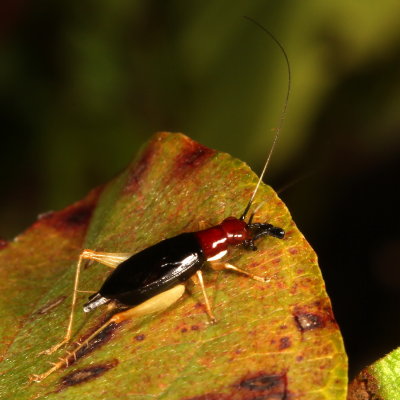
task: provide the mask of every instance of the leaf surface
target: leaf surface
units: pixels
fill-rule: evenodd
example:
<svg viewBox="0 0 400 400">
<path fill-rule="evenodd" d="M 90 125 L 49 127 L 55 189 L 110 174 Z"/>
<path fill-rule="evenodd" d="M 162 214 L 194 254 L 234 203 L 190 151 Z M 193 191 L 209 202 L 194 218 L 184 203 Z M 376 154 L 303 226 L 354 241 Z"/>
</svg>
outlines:
<svg viewBox="0 0 400 400">
<path fill-rule="evenodd" d="M 105 331 L 99 336 L 93 349 L 68 367 L 56 372 L 40 383 L 29 383 L 28 375 L 45 372 L 49 363 L 65 355 L 65 348 L 50 356 L 38 356 L 39 352 L 60 341 L 67 325 L 76 260 L 82 248 L 113 252 L 137 252 L 162 240 L 180 233 L 198 230 L 200 222 L 214 226 L 230 215 L 238 217 L 245 207 L 258 179 L 248 166 L 226 154 L 211 150 L 180 134 L 159 133 L 155 136 L 126 170 L 109 183 L 89 194 L 87 198 L 61 211 L 44 216 L 12 243 L 8 243 L 0 252 L 2 333 L 0 374 L 0 397 L 7 399 L 169 399 L 247 399 L 345 399 L 347 379 L 346 357 L 340 332 L 335 322 L 314 252 L 294 224 L 287 209 L 270 187 L 262 185 L 256 197 L 254 209 L 258 208 L 255 221 L 269 222 L 286 230 L 285 239 L 267 238 L 258 240 L 256 252 L 236 248 L 227 256 L 231 264 L 271 279 L 265 284 L 234 273 L 205 270 L 206 287 L 218 322 L 211 326 L 204 311 L 200 287 L 189 283 L 184 297 L 162 313 L 128 321 Z M 73 333 L 74 341 L 86 337 L 106 319 L 107 313 L 104 307 L 86 315 L 80 310 L 88 295 L 80 292 Z M 97 290 L 109 272 L 105 266 L 93 264 L 82 271 L 80 290 Z"/>
</svg>

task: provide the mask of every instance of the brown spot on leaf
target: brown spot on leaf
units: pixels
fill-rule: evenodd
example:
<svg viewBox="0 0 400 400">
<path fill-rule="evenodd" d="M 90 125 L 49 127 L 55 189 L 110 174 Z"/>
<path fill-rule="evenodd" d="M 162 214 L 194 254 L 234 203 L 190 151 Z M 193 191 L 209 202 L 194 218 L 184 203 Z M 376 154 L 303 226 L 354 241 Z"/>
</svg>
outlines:
<svg viewBox="0 0 400 400">
<path fill-rule="evenodd" d="M 36 315 L 42 315 L 46 314 L 50 311 L 55 308 L 63 302 L 66 298 L 66 296 L 60 296 L 55 299 L 47 303 L 37 311 L 33 314 Z"/>
<path fill-rule="evenodd" d="M 191 328 L 191 330 L 196 331 L 194 330 L 199 330 L 199 326 L 197 325 L 192 325 Z"/>
<path fill-rule="evenodd" d="M 300 331 L 303 332 L 317 329 L 328 328 L 332 328 L 336 329 L 337 327 L 329 301 L 325 300 L 326 301 L 317 301 L 309 305 L 303 306 L 299 306 L 294 308 L 293 316 L 297 326 Z"/>
<path fill-rule="evenodd" d="M 324 327 L 324 323 L 322 318 L 319 315 L 310 313 L 299 313 L 294 316 L 294 317 L 299 330 L 303 332 L 306 331 L 315 329 L 322 328 Z"/>
<path fill-rule="evenodd" d="M 274 394 L 274 398 L 281 399 L 286 399 L 286 374 L 280 375 L 273 375 L 265 374 L 261 373 L 261 374 L 246 379 L 240 382 L 239 386 L 242 388 L 245 388 L 251 391 L 259 392 L 259 399 L 264 398 L 266 399 L 271 398 Z"/>
<path fill-rule="evenodd" d="M 73 386 L 84 383 L 99 377 L 111 369 L 118 365 L 118 360 L 115 359 L 105 363 L 93 365 L 92 366 L 80 369 L 66 375 L 62 378 L 58 390 L 55 392 L 59 392 L 68 388 L 68 387 Z"/>
<path fill-rule="evenodd" d="M 290 337 L 281 337 L 280 340 L 279 349 L 282 350 L 290 347 L 291 346 L 291 342 Z"/>
<path fill-rule="evenodd" d="M 68 359 L 68 366 L 73 365 L 76 361 L 104 345 L 106 343 L 111 339 L 115 331 L 121 324 L 112 323 L 106 327 L 94 337 L 94 338 L 90 340 L 88 344 L 79 349 L 75 354 L 73 352 Z M 84 341 L 99 327 L 95 328 L 89 333 L 80 339 L 81 344 Z"/>
<path fill-rule="evenodd" d="M 76 231 L 80 231 L 88 226 L 91 217 L 99 196 L 102 190 L 102 187 L 98 187 L 90 192 L 88 196 L 82 200 L 69 206 L 62 210 L 55 212 L 49 212 L 41 215 L 38 220 L 31 228 L 33 228 L 41 224 L 49 226 L 57 230 L 72 234 Z"/>
<path fill-rule="evenodd" d="M 271 264 L 275 265 L 279 265 L 281 262 L 281 258 L 279 257 L 277 258 L 276 258 L 271 261 Z"/>
<path fill-rule="evenodd" d="M 213 155 L 215 154 L 215 150 L 210 149 L 196 142 L 188 139 L 185 143 L 185 148 L 182 149 L 181 154 L 177 157 L 172 175 L 173 177 L 180 176 L 186 173 L 187 169 L 192 169 L 200 167 Z"/>
<path fill-rule="evenodd" d="M 155 142 L 152 142 L 149 146 L 148 145 L 138 161 L 128 170 L 128 175 L 127 182 L 124 188 L 124 193 L 129 194 L 134 192 L 138 190 L 140 184 L 149 168 L 150 165 L 156 151 Z"/>
<path fill-rule="evenodd" d="M 136 336 L 135 335 L 135 339 L 138 341 L 143 341 L 145 339 L 145 335 L 144 334 L 140 334 Z"/>
<path fill-rule="evenodd" d="M 7 240 L 0 238 L 0 250 L 1 250 L 7 247 L 9 243 Z"/>
<path fill-rule="evenodd" d="M 236 383 L 229 387 L 229 391 L 224 391 L 224 393 L 207 393 L 203 395 L 189 398 L 185 400 L 288 400 L 287 379 L 286 374 L 267 374 L 263 372 L 253 374 L 248 374 Z"/>
</svg>

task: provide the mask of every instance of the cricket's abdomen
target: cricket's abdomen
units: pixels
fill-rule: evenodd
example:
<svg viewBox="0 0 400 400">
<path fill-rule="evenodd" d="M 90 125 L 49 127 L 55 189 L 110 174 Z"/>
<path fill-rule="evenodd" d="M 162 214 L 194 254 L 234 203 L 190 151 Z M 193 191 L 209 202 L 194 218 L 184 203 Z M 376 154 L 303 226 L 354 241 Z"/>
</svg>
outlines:
<svg viewBox="0 0 400 400">
<path fill-rule="evenodd" d="M 114 299 L 128 306 L 134 306 L 178 284 L 187 280 L 197 272 L 203 265 L 206 260 L 198 239 L 194 233 L 184 233 L 177 236 L 162 241 L 134 255 L 119 265 L 106 280 L 99 291 L 100 295 L 108 299 Z"/>
</svg>

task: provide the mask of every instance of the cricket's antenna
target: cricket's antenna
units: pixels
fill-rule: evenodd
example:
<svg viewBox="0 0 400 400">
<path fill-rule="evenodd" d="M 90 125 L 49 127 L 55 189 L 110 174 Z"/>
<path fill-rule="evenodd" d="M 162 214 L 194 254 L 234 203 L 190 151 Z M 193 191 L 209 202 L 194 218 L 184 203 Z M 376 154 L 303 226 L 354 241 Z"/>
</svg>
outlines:
<svg viewBox="0 0 400 400">
<path fill-rule="evenodd" d="M 286 62 L 288 74 L 288 84 L 286 96 L 283 109 L 281 115 L 278 126 L 275 130 L 275 134 L 273 142 L 262 171 L 256 186 L 246 207 L 240 219 L 244 220 L 252 204 L 261 182 L 265 174 L 268 165 L 281 131 L 285 117 L 287 109 L 289 97 L 291 89 L 291 71 L 289 59 L 287 54 L 283 46 L 273 34 L 257 21 L 247 16 L 243 16 L 248 20 L 253 23 L 270 36 L 270 37 L 278 46 L 282 52 Z"/>
</svg>

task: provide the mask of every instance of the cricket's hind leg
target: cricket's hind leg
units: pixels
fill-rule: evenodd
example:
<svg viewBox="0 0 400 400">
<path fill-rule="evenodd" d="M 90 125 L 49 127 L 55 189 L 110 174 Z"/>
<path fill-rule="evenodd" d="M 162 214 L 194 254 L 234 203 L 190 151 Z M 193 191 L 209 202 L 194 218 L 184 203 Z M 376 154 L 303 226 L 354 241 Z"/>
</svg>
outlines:
<svg viewBox="0 0 400 400">
<path fill-rule="evenodd" d="M 78 262 L 76 268 L 73 291 L 72 298 L 71 309 L 68 323 L 66 333 L 62 341 L 54 345 L 48 349 L 43 351 L 38 354 L 46 354 L 48 355 L 53 353 L 65 344 L 69 342 L 71 335 L 74 317 L 74 313 L 77 297 L 80 273 L 83 263 L 87 260 L 91 260 L 96 261 L 111 268 L 115 268 L 121 263 L 130 257 L 133 253 L 114 253 L 98 252 L 91 250 L 86 249 L 80 254 Z M 106 303 L 104 300 L 102 304 Z"/>
<path fill-rule="evenodd" d="M 62 359 L 58 362 L 53 364 L 51 368 L 44 373 L 39 375 L 32 375 L 29 381 L 40 382 L 54 372 L 64 367 L 69 365 L 71 359 L 76 360 L 79 351 L 90 343 L 90 341 L 111 324 L 118 324 L 133 317 L 138 317 L 157 312 L 163 311 L 178 300 L 183 294 L 185 290 L 184 284 L 180 284 L 170 289 L 155 296 L 136 306 L 125 311 L 120 312 L 114 315 L 83 342 L 78 345 L 67 357 Z"/>
</svg>

